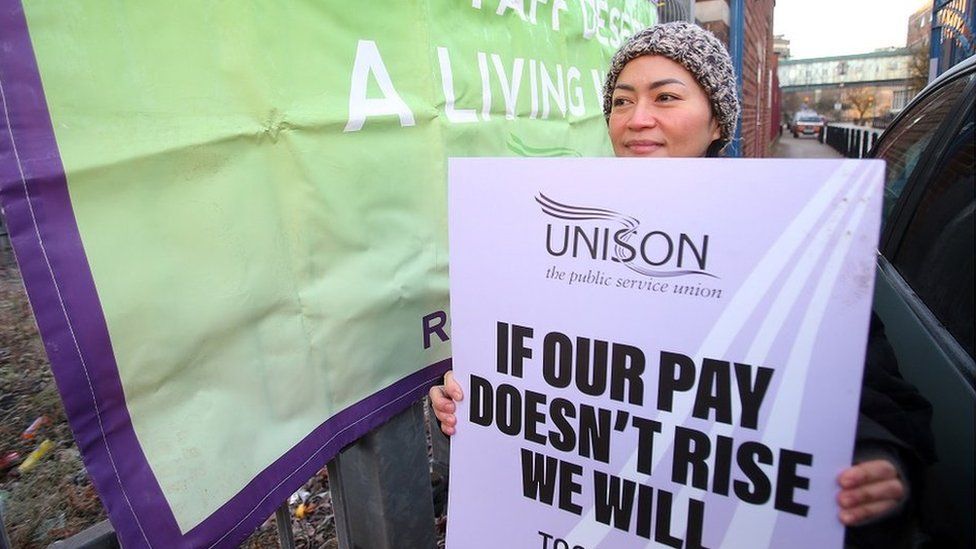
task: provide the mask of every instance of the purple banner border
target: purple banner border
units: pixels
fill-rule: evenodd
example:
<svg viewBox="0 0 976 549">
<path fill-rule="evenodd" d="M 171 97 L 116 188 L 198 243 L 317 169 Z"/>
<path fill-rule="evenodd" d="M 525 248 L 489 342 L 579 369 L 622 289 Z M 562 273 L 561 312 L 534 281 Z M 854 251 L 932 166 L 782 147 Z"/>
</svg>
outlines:
<svg viewBox="0 0 976 549">
<path fill-rule="evenodd" d="M 187 533 L 185 539 L 187 547 L 237 547 L 250 533 L 273 513 L 288 496 L 292 494 L 343 448 L 400 413 L 426 394 L 429 388 L 438 381 L 451 367 L 451 359 L 445 359 L 410 375 L 345 409 L 328 420 L 287 453 L 266 469 L 228 502 L 202 523 Z"/>
<path fill-rule="evenodd" d="M 0 195 L 10 238 L 65 407 L 66 414 L 88 470 L 118 532 L 131 545 L 150 545 L 147 532 L 174 529 L 177 525 L 138 442 L 129 417 L 106 324 L 72 210 L 67 185 L 22 7 L 17 0 L 3 0 L 0 10 L 0 28 L 4 29 L 0 49 Z"/>
<path fill-rule="evenodd" d="M 139 444 L 129 416 L 107 326 L 72 209 L 66 180 L 21 1 L 0 0 L 0 156 L 0 199 L 9 235 L 68 418 L 85 464 L 119 538 L 125 547 L 236 547 L 290 495 L 343 448 L 413 404 L 451 367 L 448 358 L 407 376 L 333 416 L 266 469 L 206 520 L 183 535 Z"/>
</svg>

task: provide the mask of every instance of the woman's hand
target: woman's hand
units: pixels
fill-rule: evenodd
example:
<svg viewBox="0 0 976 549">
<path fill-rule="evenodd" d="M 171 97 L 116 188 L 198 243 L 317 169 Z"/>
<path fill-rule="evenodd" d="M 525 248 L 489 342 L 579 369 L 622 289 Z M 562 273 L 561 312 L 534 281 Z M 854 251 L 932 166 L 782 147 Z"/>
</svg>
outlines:
<svg viewBox="0 0 976 549">
<path fill-rule="evenodd" d="M 452 371 L 448 371 L 445 375 L 444 380 L 445 384 L 432 387 L 429 392 L 429 396 L 435 415 L 440 422 L 442 431 L 446 436 L 451 436 L 455 433 L 457 420 L 456 415 L 456 402 L 463 400 L 463 394 L 460 386 L 455 380 Z"/>
<path fill-rule="evenodd" d="M 896 467 L 890 460 L 878 459 L 857 464 L 843 471 L 837 479 L 841 489 L 836 499 L 841 507 L 839 517 L 844 526 L 856 526 L 884 516 L 903 503 L 906 497 L 906 487 L 899 475 Z"/>
</svg>

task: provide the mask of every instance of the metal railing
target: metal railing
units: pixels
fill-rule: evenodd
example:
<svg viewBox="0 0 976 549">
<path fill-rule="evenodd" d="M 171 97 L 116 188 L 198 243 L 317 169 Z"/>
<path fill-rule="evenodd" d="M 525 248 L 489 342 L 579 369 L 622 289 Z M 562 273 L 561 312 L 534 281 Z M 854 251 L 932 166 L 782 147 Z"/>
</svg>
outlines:
<svg viewBox="0 0 976 549">
<path fill-rule="evenodd" d="M 428 400 L 423 398 L 384 424 L 345 448 L 327 464 L 338 541 L 341 548 L 368 547 L 378 549 L 393 549 L 401 547 L 432 549 L 436 546 L 431 470 L 446 477 L 449 455 L 449 444 L 432 415 L 423 412 Z M 70 538 L 52 544 L 51 549 L 116 549 L 119 544 L 111 523 L 105 520 Z M 275 514 L 279 545 L 284 549 L 295 549 L 288 503 L 284 501 Z M 432 456 L 428 457 L 428 429 Z M 0 538 L 0 549 L 6 549 Z"/>
<path fill-rule="evenodd" d="M 820 135 L 820 141 L 830 146 L 847 158 L 866 158 L 882 132 L 876 128 L 843 124 L 830 124 Z"/>
<path fill-rule="evenodd" d="M 4 217 L 1 211 L 0 214 L 0 257 L 10 249 L 9 234 L 4 222 Z"/>
</svg>

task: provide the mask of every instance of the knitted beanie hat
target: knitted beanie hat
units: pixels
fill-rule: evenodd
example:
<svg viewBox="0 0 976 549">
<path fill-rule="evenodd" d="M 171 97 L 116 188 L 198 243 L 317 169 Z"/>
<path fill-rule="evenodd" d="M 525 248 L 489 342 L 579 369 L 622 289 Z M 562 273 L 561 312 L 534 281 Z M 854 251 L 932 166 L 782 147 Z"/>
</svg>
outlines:
<svg viewBox="0 0 976 549">
<path fill-rule="evenodd" d="M 609 121 L 612 103 L 612 97 L 620 72 L 629 61 L 645 55 L 658 55 L 666 57 L 678 63 L 691 73 L 708 96 L 721 133 L 720 139 L 724 145 L 732 140 L 739 115 L 740 107 L 736 92 L 737 85 L 731 58 L 723 44 L 710 32 L 694 24 L 679 21 L 661 24 L 646 28 L 632 36 L 613 56 L 604 87 L 603 104 L 605 118 Z"/>
</svg>

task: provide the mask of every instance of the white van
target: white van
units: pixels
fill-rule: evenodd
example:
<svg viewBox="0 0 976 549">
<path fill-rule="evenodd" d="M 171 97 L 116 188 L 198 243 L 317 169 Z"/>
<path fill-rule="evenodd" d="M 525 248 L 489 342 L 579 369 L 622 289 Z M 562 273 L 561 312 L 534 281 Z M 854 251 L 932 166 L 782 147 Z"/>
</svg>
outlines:
<svg viewBox="0 0 976 549">
<path fill-rule="evenodd" d="M 819 137 L 823 127 L 823 121 L 822 117 L 812 110 L 805 110 L 795 113 L 791 129 L 794 138 L 798 138 L 801 135 L 810 135 Z"/>
</svg>

